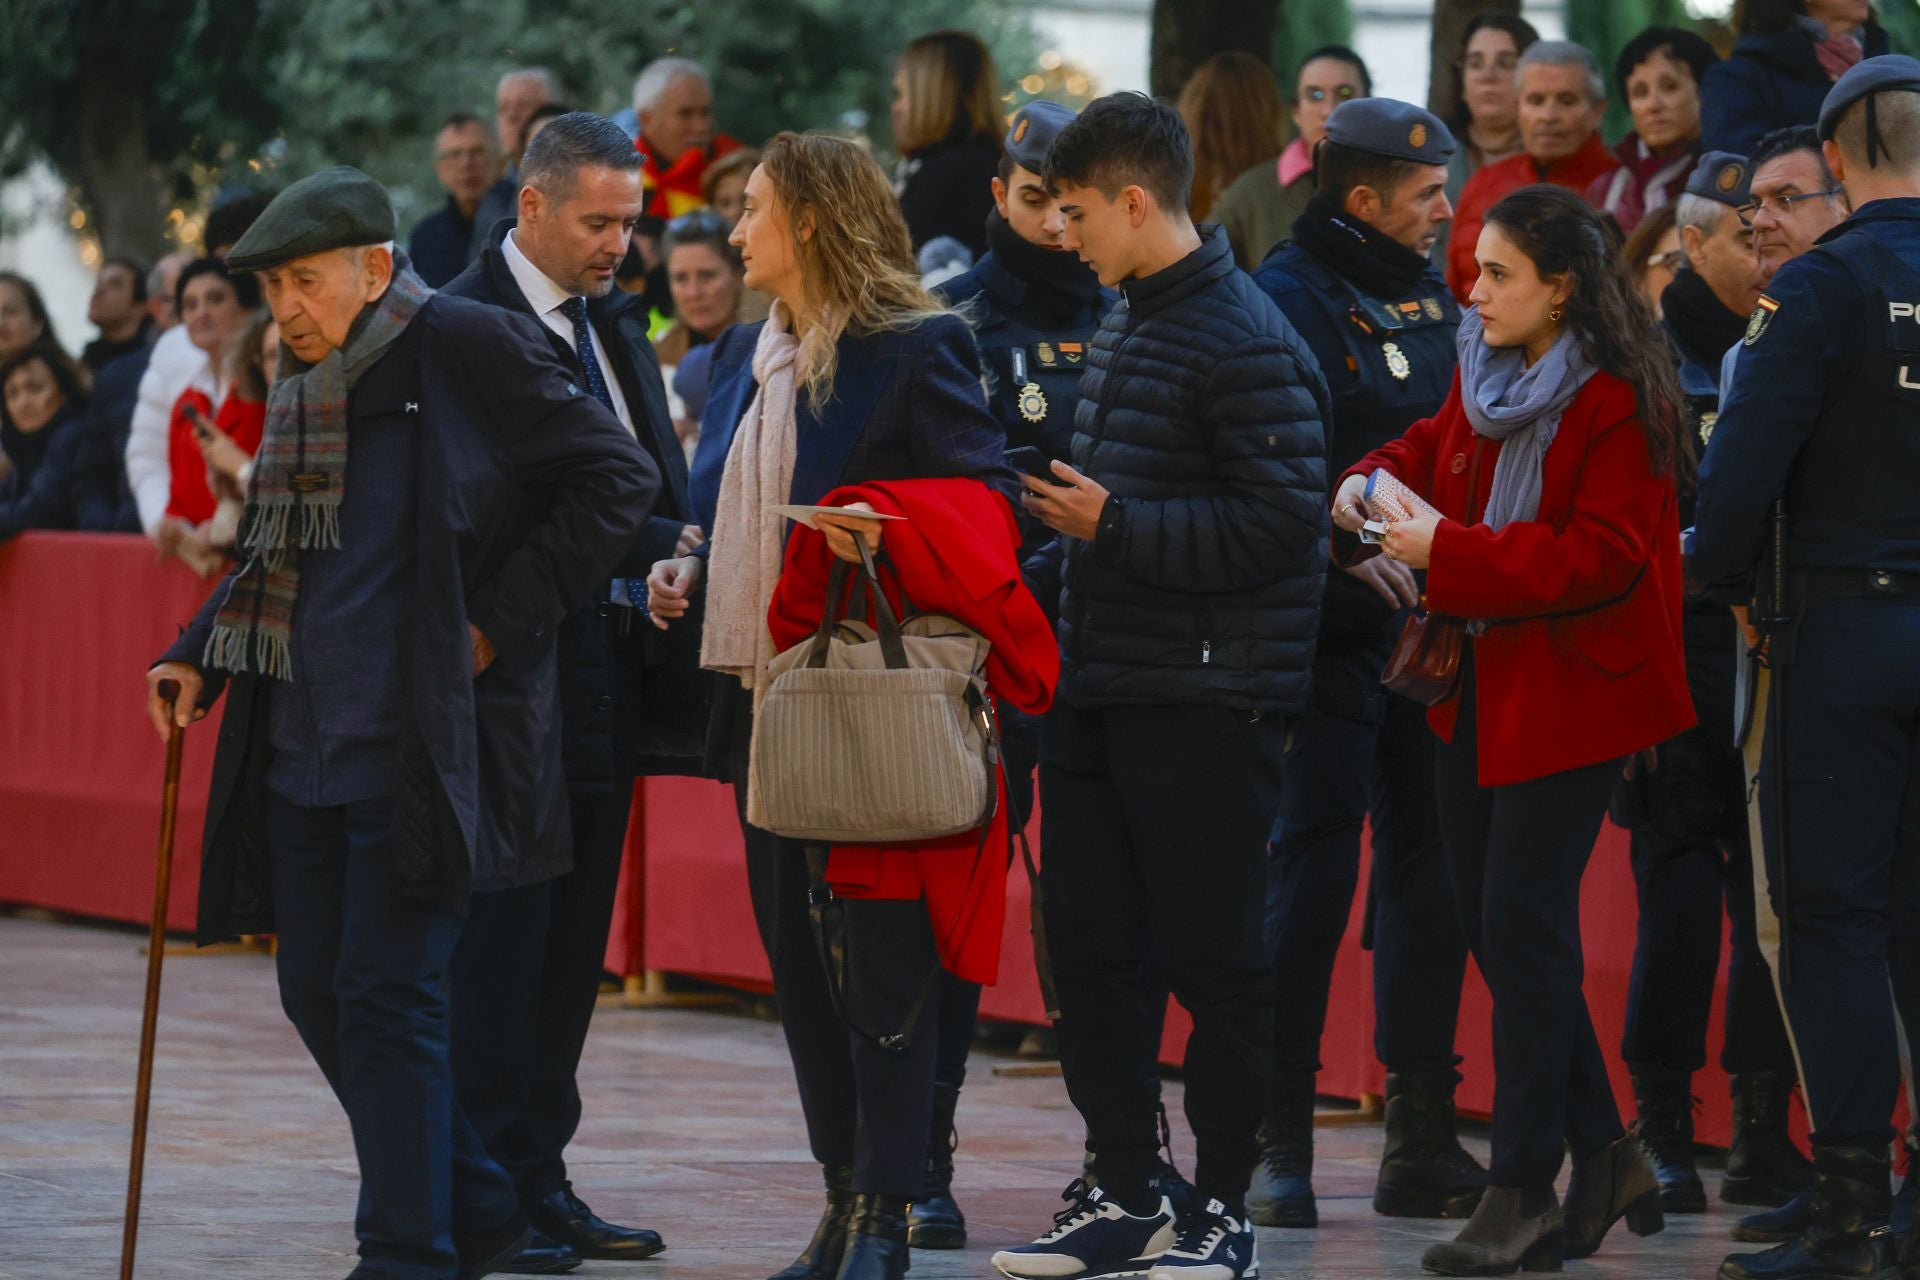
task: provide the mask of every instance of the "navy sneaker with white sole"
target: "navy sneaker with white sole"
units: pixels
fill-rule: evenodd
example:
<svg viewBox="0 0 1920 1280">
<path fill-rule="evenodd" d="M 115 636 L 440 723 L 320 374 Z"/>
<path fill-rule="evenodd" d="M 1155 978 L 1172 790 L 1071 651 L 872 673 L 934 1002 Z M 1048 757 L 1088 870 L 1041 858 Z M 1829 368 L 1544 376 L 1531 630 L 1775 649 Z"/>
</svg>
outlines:
<svg viewBox="0 0 1920 1280">
<path fill-rule="evenodd" d="M 1155 1261 L 1147 1273 L 1147 1280 L 1245 1280 L 1259 1275 L 1256 1240 L 1252 1224 L 1246 1217 L 1229 1215 L 1223 1202 L 1211 1198 L 1202 1209 L 1195 1210 L 1181 1223 L 1177 1240 Z"/>
<path fill-rule="evenodd" d="M 1076 1178 L 1061 1195 L 1069 1205 L 1055 1216 L 1055 1227 L 1030 1244 L 999 1251 L 990 1260 L 997 1271 L 1011 1280 L 1118 1280 L 1123 1277 L 1145 1277 L 1155 1261 L 1176 1239 L 1174 1214 L 1166 1195 L 1159 1195 L 1156 1210 L 1145 1216 L 1132 1214 L 1102 1190 Z"/>
</svg>

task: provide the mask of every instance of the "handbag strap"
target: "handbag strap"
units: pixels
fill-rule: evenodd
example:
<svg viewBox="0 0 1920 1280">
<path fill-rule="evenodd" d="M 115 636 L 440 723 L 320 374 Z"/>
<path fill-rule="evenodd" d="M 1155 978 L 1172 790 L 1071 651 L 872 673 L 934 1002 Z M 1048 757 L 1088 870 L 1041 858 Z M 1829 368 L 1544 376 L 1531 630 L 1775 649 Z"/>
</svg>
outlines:
<svg viewBox="0 0 1920 1280">
<path fill-rule="evenodd" d="M 858 537 L 867 593 L 885 665 L 888 669 L 903 670 L 909 666 L 903 641 L 900 621 L 881 584 L 875 559 L 864 537 Z M 859 588 L 848 591 L 847 580 L 852 566 L 835 556 L 823 605 L 821 623 L 814 634 L 806 665 L 811 668 L 825 668 L 833 631 L 843 621 Z"/>
</svg>

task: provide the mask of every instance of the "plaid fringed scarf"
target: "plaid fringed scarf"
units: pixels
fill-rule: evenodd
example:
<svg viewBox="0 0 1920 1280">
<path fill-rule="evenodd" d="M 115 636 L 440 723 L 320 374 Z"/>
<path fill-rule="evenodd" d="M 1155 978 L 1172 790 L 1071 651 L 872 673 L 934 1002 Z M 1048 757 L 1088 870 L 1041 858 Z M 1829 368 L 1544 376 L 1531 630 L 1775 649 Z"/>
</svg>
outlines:
<svg viewBox="0 0 1920 1280">
<path fill-rule="evenodd" d="M 355 320 L 344 343 L 313 366 L 304 365 L 283 347 L 279 377 L 271 389 L 263 438 L 255 462 L 238 542 L 247 555 L 216 618 L 205 655 L 206 664 L 234 672 L 253 671 L 282 679 L 292 678 L 291 626 L 299 588 L 299 549 L 340 547 L 339 507 L 344 497 L 348 444 L 347 398 L 363 373 L 375 364 L 412 321 L 433 291 L 413 272 L 404 254 L 396 252 L 393 276 L 386 291 Z"/>
</svg>

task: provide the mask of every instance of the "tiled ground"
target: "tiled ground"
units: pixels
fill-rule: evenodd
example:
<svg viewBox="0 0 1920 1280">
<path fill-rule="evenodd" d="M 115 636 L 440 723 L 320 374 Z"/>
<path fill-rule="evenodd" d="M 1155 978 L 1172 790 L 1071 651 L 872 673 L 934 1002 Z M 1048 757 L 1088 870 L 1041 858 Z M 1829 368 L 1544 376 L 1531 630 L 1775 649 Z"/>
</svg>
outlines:
<svg viewBox="0 0 1920 1280">
<path fill-rule="evenodd" d="M 354 1168 L 345 1123 L 277 1007 L 270 960 L 230 955 L 168 959 L 138 1269 L 143 1280 L 230 1276 L 339 1280 L 351 1269 Z M 818 1213 L 819 1195 L 777 1026 L 737 1015 L 603 1008 L 588 1046 L 582 1084 L 588 1112 L 570 1158 L 578 1188 L 608 1216 L 661 1229 L 671 1248 L 649 1264 L 588 1263 L 576 1276 L 678 1280 L 759 1280 L 789 1260 Z M 0 917 L 0 1280 L 99 1280 L 116 1274 L 144 960 L 134 933 Z M 988 1253 L 1047 1224 L 1059 1188 L 1075 1170 L 1082 1131 L 1057 1078 L 996 1078 L 979 1056 L 962 1103 L 957 1191 L 973 1228 L 965 1253 L 915 1253 L 914 1280 L 989 1276 Z M 1317 1177 L 1323 1225 L 1317 1232 L 1263 1232 L 1260 1244 L 1266 1276 L 1416 1276 L 1419 1250 L 1458 1225 L 1378 1219 L 1367 1205 L 1380 1133 L 1370 1126 L 1322 1129 Z M 1730 1213 L 1718 1207 L 1643 1243 L 1618 1230 L 1598 1258 L 1568 1265 L 1570 1277 L 1711 1277 L 1722 1253 Z M 1176 1135 L 1176 1150 L 1190 1158 L 1191 1142 Z"/>
</svg>

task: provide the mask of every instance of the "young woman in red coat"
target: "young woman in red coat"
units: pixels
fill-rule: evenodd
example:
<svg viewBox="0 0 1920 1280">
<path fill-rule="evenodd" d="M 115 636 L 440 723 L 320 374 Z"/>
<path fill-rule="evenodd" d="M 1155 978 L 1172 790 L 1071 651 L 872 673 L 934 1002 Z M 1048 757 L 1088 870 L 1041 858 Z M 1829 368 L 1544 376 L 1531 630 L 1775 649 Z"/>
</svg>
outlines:
<svg viewBox="0 0 1920 1280">
<path fill-rule="evenodd" d="M 1621 1216 L 1643 1236 L 1662 1227 L 1655 1173 L 1621 1123 L 1583 993 L 1578 888 L 1623 759 L 1693 724 L 1680 635 L 1681 586 L 1675 484 L 1678 390 L 1655 324 L 1628 281 L 1599 216 L 1571 191 L 1536 185 L 1508 195 L 1491 210 L 1475 251 L 1480 272 L 1460 334 L 1460 372 L 1441 412 L 1357 463 L 1336 488 L 1333 520 L 1350 535 L 1361 528 L 1367 475 L 1384 469 L 1429 501 L 1441 515 L 1392 521 L 1381 549 L 1426 576 L 1427 608 L 1470 623 L 1456 690 L 1432 708 L 1429 721 L 1442 739 L 1437 770 L 1443 838 L 1463 928 L 1494 999 L 1496 1087 L 1490 1188 L 1457 1240 L 1429 1248 L 1422 1264 L 1445 1275 L 1558 1268 L 1561 1256 L 1586 1256 Z M 1553 1196 L 1565 1143 L 1576 1162 L 1564 1207 Z"/>
</svg>

